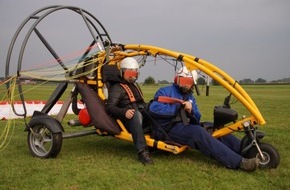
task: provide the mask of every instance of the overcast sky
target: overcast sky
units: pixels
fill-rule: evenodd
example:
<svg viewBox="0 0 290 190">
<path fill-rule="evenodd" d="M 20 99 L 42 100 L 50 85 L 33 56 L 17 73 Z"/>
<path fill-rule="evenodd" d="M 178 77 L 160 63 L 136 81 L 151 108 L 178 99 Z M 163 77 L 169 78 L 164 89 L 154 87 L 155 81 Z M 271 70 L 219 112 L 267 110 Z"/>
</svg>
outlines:
<svg viewBox="0 0 290 190">
<path fill-rule="evenodd" d="M 249 78 L 253 80 L 260 78 L 270 81 L 290 77 L 290 0 L 284 0 L 163 0 L 147 0 L 143 1 L 135 0 L 56 0 L 0 0 L 1 33 L 0 38 L 0 76 L 4 76 L 6 57 L 11 39 L 20 24 L 28 15 L 41 8 L 51 5 L 71 5 L 80 7 L 90 12 L 101 21 L 108 32 L 113 42 L 119 42 L 125 44 L 145 44 L 157 46 L 176 51 L 187 53 L 203 59 L 216 65 L 238 80 Z M 158 80 L 164 79 L 169 80 L 166 76 L 167 70 L 152 69 L 152 73 L 140 73 L 144 77 L 152 75 Z M 75 21 L 68 18 L 64 18 L 60 15 L 59 20 L 65 19 L 67 23 Z"/>
</svg>

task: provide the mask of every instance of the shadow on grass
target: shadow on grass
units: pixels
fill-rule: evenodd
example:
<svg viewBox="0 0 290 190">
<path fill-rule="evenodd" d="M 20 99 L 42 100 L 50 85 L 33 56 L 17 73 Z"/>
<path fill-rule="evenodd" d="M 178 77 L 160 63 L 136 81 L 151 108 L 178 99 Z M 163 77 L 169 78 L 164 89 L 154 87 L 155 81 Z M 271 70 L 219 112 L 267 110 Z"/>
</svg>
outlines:
<svg viewBox="0 0 290 190">
<path fill-rule="evenodd" d="M 126 141 L 109 136 L 105 136 L 91 135 L 92 136 L 80 137 L 82 138 L 67 139 L 63 141 L 63 146 L 60 155 L 62 158 L 77 157 L 83 157 L 90 156 L 95 157 L 100 159 L 105 158 L 114 158 L 114 160 L 126 160 L 133 161 L 137 163 L 137 153 L 134 146 L 133 142 Z M 217 165 L 216 161 L 206 157 L 196 150 L 189 149 L 179 154 L 175 154 L 161 150 L 157 150 L 150 152 L 152 158 L 157 165 L 159 161 L 160 162 L 165 162 L 169 164 L 175 164 L 179 162 L 197 163 L 199 165 L 210 164 Z"/>
</svg>

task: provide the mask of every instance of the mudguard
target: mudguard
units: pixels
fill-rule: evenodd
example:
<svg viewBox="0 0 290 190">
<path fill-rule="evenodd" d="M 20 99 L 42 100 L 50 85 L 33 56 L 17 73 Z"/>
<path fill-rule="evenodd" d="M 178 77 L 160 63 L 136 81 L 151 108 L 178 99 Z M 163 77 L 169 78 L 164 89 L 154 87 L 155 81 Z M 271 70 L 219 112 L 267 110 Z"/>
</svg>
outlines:
<svg viewBox="0 0 290 190">
<path fill-rule="evenodd" d="M 105 109 L 105 106 L 102 101 L 99 97 L 97 93 L 87 84 L 83 83 L 77 83 L 76 86 L 78 88 L 78 92 L 82 95 L 82 100 L 85 104 L 93 124 L 97 129 L 103 130 L 111 134 L 116 135 L 120 134 L 121 130 L 117 124 L 107 113 Z"/>
<path fill-rule="evenodd" d="M 33 126 L 37 125 L 41 125 L 50 126 L 50 130 L 54 133 L 57 133 L 64 132 L 64 129 L 62 125 L 55 119 L 44 113 L 38 111 L 34 111 L 33 115 L 30 121 L 27 126 L 26 125 L 25 131 L 27 131 Z"/>
</svg>

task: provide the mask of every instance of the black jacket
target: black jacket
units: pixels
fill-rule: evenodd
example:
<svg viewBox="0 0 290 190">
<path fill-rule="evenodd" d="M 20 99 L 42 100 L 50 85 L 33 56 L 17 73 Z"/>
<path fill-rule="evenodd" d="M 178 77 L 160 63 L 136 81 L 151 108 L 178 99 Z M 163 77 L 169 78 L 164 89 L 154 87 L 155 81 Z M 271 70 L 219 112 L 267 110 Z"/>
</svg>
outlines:
<svg viewBox="0 0 290 190">
<path fill-rule="evenodd" d="M 125 116 L 126 111 L 129 109 L 133 109 L 133 105 L 129 98 L 128 94 L 127 93 L 124 88 L 119 84 L 121 83 L 116 83 L 116 84 L 109 88 L 109 94 L 107 103 L 106 110 L 112 117 L 123 120 L 127 120 Z M 135 97 L 137 106 L 145 106 L 145 103 L 142 97 L 142 95 L 135 84 L 127 83 L 124 81 L 121 82 L 124 83 L 128 85 Z"/>
</svg>

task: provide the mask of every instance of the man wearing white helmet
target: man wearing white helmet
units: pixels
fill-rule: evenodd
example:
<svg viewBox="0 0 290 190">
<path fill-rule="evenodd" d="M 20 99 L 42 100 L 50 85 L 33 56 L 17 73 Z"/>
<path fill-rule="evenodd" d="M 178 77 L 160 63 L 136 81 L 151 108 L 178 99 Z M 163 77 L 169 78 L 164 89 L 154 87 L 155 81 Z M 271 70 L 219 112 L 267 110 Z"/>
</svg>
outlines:
<svg viewBox="0 0 290 190">
<path fill-rule="evenodd" d="M 127 57 L 121 61 L 120 66 L 120 83 L 115 84 L 109 88 L 109 93 L 106 110 L 111 116 L 122 121 L 128 130 L 132 135 L 133 141 L 135 145 L 138 154 L 138 158 L 144 165 L 153 164 L 153 161 L 150 159 L 149 152 L 146 145 L 146 141 L 144 135 L 143 126 L 147 120 L 145 121 L 141 112 L 144 107 L 145 109 L 145 104 L 141 90 L 138 87 L 134 82 L 138 79 L 139 71 L 139 64 L 135 59 L 131 57 Z"/>
<path fill-rule="evenodd" d="M 235 169 L 239 168 L 248 171 L 254 171 L 258 166 L 260 160 L 255 158 L 251 159 L 244 159 L 240 154 L 240 140 L 232 135 L 227 135 L 219 139 L 212 137 L 211 134 L 201 127 L 199 122 L 201 117 L 196 101 L 192 94 L 195 80 L 193 78 L 192 73 L 188 71 L 186 67 L 182 67 L 177 73 L 174 80 L 174 85 L 160 88 L 156 93 L 154 97 L 154 101 L 150 104 L 149 109 L 150 113 L 155 119 L 162 129 L 162 130 L 155 129 L 155 135 L 157 139 L 164 139 L 164 131 L 167 132 L 167 136 L 176 142 L 197 149 L 205 155 L 214 159 L 221 163 L 228 168 Z M 164 101 L 164 97 L 168 97 L 178 99 L 180 99 L 183 104 L 174 102 Z M 158 97 L 163 97 L 163 101 Z"/>
</svg>

